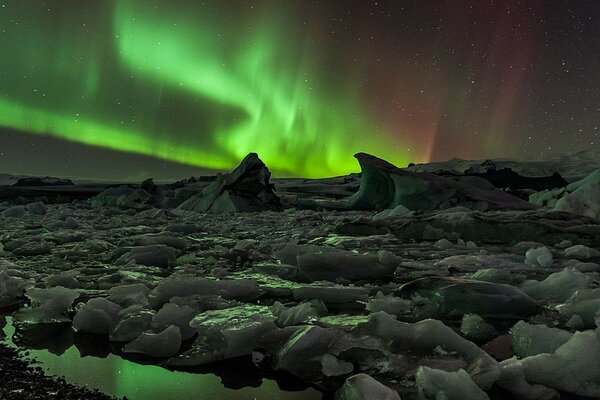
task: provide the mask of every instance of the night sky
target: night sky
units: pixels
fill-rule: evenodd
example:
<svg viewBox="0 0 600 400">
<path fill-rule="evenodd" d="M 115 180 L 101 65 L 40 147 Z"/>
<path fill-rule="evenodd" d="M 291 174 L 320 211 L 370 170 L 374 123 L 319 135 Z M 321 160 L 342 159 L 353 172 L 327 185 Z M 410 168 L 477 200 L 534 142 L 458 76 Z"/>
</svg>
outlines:
<svg viewBox="0 0 600 400">
<path fill-rule="evenodd" d="M 201 171 L 232 168 L 250 151 L 256 151 L 276 175 L 329 176 L 358 170 L 353 153 L 367 151 L 403 167 L 409 162 L 437 161 L 456 157 L 476 159 L 503 157 L 532 159 L 597 147 L 600 137 L 600 0 L 516 0 L 378 1 L 356 0 L 239 1 L 145 0 L 0 0 L 0 172 L 58 175 L 104 179 L 124 179 L 149 175 L 179 178 Z"/>
</svg>

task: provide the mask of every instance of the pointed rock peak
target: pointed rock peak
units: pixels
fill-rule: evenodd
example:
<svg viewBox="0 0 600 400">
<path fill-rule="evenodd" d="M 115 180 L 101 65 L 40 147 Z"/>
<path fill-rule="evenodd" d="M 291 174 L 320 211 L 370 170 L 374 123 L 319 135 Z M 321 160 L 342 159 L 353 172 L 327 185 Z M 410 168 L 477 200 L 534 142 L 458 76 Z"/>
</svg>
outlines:
<svg viewBox="0 0 600 400">
<path fill-rule="evenodd" d="M 231 173 L 220 175 L 215 182 L 203 190 L 203 192 L 190 198 L 180 205 L 180 209 L 202 212 L 247 212 L 271 210 L 281 210 L 282 206 L 280 200 L 274 192 L 274 187 L 270 182 L 270 171 L 256 153 L 249 153 Z"/>
<path fill-rule="evenodd" d="M 249 152 L 240 163 L 238 167 L 238 168 L 245 165 L 251 166 L 254 165 L 261 166 L 265 166 L 264 162 L 259 158 L 258 154 L 254 152 Z"/>
<path fill-rule="evenodd" d="M 259 157 L 257 153 L 252 152 L 247 155 L 244 158 L 234 170 L 225 177 L 225 185 L 228 186 L 234 184 L 249 174 L 253 175 L 256 179 L 258 177 L 263 185 L 270 185 L 269 180 L 271 175 L 269 169 Z"/>
</svg>

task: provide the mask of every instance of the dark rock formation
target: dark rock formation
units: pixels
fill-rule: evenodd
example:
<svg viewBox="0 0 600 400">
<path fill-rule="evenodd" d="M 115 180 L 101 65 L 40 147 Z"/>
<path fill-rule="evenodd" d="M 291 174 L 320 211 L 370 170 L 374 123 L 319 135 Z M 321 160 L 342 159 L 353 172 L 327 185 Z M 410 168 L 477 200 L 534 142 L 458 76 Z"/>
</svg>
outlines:
<svg viewBox="0 0 600 400">
<path fill-rule="evenodd" d="M 270 172 L 266 166 L 259 158 L 256 153 L 249 153 L 231 173 L 218 175 L 216 181 L 209 185 L 199 194 L 193 196 L 181 204 L 178 208 L 183 210 L 220 213 L 225 212 L 251 212 L 271 210 L 281 210 L 282 206 L 280 200 L 274 192 L 274 186 L 269 182 Z"/>
<path fill-rule="evenodd" d="M 157 195 L 156 194 L 159 190 L 158 186 L 155 184 L 152 178 L 147 178 L 149 179 L 144 180 L 140 186 L 141 189 L 153 195 Z"/>
<path fill-rule="evenodd" d="M 556 173 L 549 176 L 535 177 L 522 176 L 510 168 L 505 168 L 499 169 L 493 168 L 489 168 L 484 172 L 479 172 L 469 169 L 465 171 L 464 176 L 469 176 L 479 177 L 488 181 L 494 186 L 498 188 L 522 189 L 531 189 L 537 191 L 562 187 L 568 184 L 566 180 L 564 180 L 560 174 Z M 442 176 L 463 176 L 451 171 L 436 171 L 435 174 Z"/>
<path fill-rule="evenodd" d="M 496 163 L 489 159 L 487 159 L 480 165 L 483 167 L 489 172 L 496 171 L 497 168 Z"/>
<path fill-rule="evenodd" d="M 50 177 L 46 176 L 47 177 L 25 177 L 21 178 L 11 186 L 56 186 L 73 185 L 72 181 L 68 179 Z"/>
</svg>

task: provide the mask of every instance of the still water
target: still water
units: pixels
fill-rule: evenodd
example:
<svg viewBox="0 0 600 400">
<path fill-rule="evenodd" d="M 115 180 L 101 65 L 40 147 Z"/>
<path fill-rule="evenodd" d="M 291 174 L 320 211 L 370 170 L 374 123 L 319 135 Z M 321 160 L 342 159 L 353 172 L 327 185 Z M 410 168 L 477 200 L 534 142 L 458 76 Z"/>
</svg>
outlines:
<svg viewBox="0 0 600 400">
<path fill-rule="evenodd" d="M 323 398 L 321 393 L 289 377 L 277 380 L 265 378 L 251 363 L 246 360 L 239 363 L 223 363 L 212 367 L 212 371 L 187 372 L 171 371 L 155 365 L 146 365 L 125 359 L 111 351 L 109 343 L 98 337 L 74 334 L 69 326 L 58 326 L 32 330 L 25 334 L 16 336 L 12 318 L 0 316 L 0 323 L 5 322 L 3 344 L 15 347 L 17 342 L 19 347 L 28 351 L 28 358 L 33 359 L 35 364 L 43 368 L 49 375 L 64 377 L 69 383 L 94 389 L 119 397 L 127 396 L 129 400 L 167 400 L 171 399 L 216 400 L 319 400 Z"/>
</svg>

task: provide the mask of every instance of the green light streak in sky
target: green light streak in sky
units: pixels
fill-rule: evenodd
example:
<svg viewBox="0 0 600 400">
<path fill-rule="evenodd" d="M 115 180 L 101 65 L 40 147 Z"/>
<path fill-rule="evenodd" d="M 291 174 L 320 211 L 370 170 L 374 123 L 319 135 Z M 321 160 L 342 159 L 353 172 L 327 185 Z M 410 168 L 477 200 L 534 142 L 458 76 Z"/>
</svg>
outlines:
<svg viewBox="0 0 600 400">
<path fill-rule="evenodd" d="M 311 32 L 297 32 L 287 26 L 293 16 L 276 14 L 267 8 L 259 16 L 234 15 L 226 10 L 219 13 L 194 8 L 176 7 L 176 3 L 130 0 L 105 2 L 90 15 L 72 6 L 56 11 L 55 21 L 50 21 L 39 3 L 14 5 L 9 16 L 20 23 L 18 29 L 8 23 L 5 35 L 0 40 L 0 52 L 15 56 L 0 61 L 0 73 L 12 79 L 0 81 L 0 125 L 38 134 L 48 134 L 67 140 L 129 152 L 139 153 L 188 164 L 217 169 L 232 168 L 249 152 L 256 151 L 275 173 L 314 177 L 347 173 L 358 169 L 352 154 L 359 151 L 371 152 L 400 164 L 407 161 L 388 132 L 377 126 L 361 104 L 358 76 L 348 71 L 324 73 L 323 66 L 317 66 L 320 55 Z M 59 24 L 67 20 L 88 21 L 82 24 Z M 7 12 L 0 14 L 0 22 L 7 22 Z"/>
<path fill-rule="evenodd" d="M 217 169 L 228 168 L 229 164 L 220 156 L 197 149 L 191 148 L 175 148 L 169 142 L 168 137 L 155 137 L 147 136 L 140 132 L 115 127 L 89 120 L 74 118 L 69 115 L 63 116 L 41 110 L 29 108 L 0 99 L 0 120 L 3 125 L 27 130 L 29 132 L 41 134 L 49 134 L 67 140 L 73 140 L 86 144 L 117 150 L 126 150 L 130 152 L 145 154 L 150 154 L 157 157 L 187 164 L 194 164 Z M 202 164 L 196 164 L 194 160 L 202 160 Z M 71 135 L 75 132 L 76 136 Z"/>
</svg>

